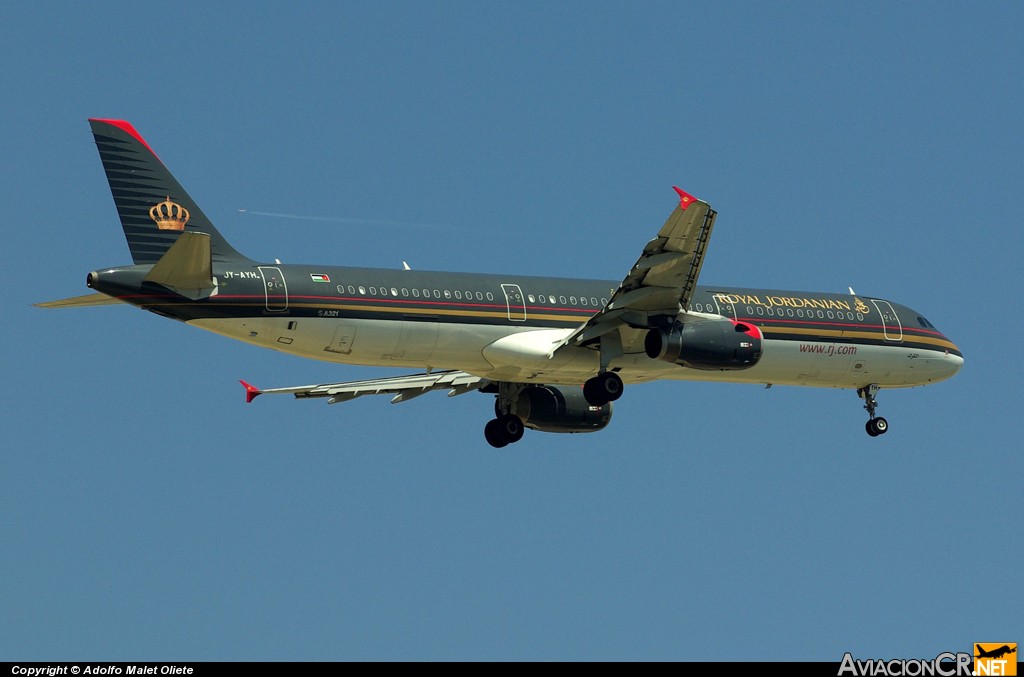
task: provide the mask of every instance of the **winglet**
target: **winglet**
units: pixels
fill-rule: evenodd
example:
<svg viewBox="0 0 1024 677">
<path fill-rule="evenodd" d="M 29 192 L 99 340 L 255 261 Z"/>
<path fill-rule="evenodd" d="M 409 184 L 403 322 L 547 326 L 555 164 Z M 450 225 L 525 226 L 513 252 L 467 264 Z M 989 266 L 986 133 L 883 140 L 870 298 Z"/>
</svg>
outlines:
<svg viewBox="0 0 1024 677">
<path fill-rule="evenodd" d="M 263 394 L 261 390 L 242 380 L 238 380 L 244 387 L 246 391 L 246 403 L 251 403 L 253 399 L 262 394 Z"/>
<path fill-rule="evenodd" d="M 677 193 L 680 197 L 680 207 L 683 211 L 691 204 L 698 199 L 678 187 L 674 186 L 672 187 Z"/>
</svg>

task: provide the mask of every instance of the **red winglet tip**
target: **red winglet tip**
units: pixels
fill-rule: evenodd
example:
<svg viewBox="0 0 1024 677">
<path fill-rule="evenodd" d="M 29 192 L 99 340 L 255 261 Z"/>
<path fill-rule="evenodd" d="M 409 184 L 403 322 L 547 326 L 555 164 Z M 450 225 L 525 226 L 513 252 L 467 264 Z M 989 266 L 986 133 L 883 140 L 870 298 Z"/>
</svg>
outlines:
<svg viewBox="0 0 1024 677">
<path fill-rule="evenodd" d="M 246 391 L 246 403 L 251 403 L 253 399 L 262 394 L 261 390 L 242 380 L 238 380 L 244 387 Z"/>
<path fill-rule="evenodd" d="M 688 206 L 697 200 L 696 198 L 683 190 L 677 186 L 673 186 L 673 188 L 677 193 L 680 197 L 680 205 L 681 209 L 685 210 Z"/>
</svg>

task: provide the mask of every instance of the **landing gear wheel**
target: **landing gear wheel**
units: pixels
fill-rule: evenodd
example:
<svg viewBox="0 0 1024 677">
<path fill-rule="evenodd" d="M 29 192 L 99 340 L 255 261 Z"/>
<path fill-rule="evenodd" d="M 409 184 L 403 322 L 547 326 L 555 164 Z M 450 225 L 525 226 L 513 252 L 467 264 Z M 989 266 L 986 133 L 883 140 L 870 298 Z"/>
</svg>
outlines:
<svg viewBox="0 0 1024 677">
<path fill-rule="evenodd" d="M 886 419 L 882 417 L 875 418 L 875 429 L 879 435 L 886 433 L 888 429 L 888 424 Z"/>
<path fill-rule="evenodd" d="M 510 444 L 505 438 L 502 433 L 498 419 L 492 419 L 485 425 L 484 432 L 486 441 L 494 448 L 502 448 Z"/>
<path fill-rule="evenodd" d="M 525 427 L 521 419 L 517 416 L 513 414 L 506 414 L 496 419 L 500 430 L 507 443 L 511 444 L 517 442 L 522 439 L 525 431 Z"/>
<path fill-rule="evenodd" d="M 484 430 L 485 438 L 492 447 L 501 448 L 521 440 L 525 431 L 525 427 L 522 421 L 518 416 L 511 414 L 505 414 L 489 421 L 485 426 Z"/>
<path fill-rule="evenodd" d="M 583 388 L 585 400 L 593 406 L 602 406 L 621 397 L 623 390 L 623 384 L 621 379 L 615 372 L 603 372 L 585 382 Z"/>
<path fill-rule="evenodd" d="M 875 437 L 884 434 L 888 429 L 888 424 L 885 418 L 881 417 L 877 417 L 868 421 L 866 427 L 867 432 L 870 436 Z"/>
</svg>

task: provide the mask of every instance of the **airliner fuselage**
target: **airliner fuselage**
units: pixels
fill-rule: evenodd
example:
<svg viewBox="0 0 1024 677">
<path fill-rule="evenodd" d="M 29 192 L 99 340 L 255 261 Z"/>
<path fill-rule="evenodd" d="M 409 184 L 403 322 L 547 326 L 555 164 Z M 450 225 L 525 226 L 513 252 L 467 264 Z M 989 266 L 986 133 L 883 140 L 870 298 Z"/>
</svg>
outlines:
<svg viewBox="0 0 1024 677">
<path fill-rule="evenodd" d="M 549 357 L 549 348 L 605 305 L 618 283 L 610 281 L 522 276 L 274 264 L 224 267 L 215 272 L 215 292 L 200 300 L 186 298 L 143 280 L 149 267 L 134 267 L 93 272 L 90 287 L 147 309 L 235 339 L 295 355 L 338 363 L 424 369 L 456 369 L 490 378 L 569 385 L 582 383 L 599 369 L 599 355 L 582 346 Z M 920 313 L 898 303 L 869 296 L 698 286 L 686 311 L 690 316 L 725 317 L 757 325 L 764 338 L 763 356 L 752 367 L 739 370 L 693 369 L 649 357 L 640 344 L 610 362 L 626 384 L 665 379 L 857 388 L 869 381 L 888 388 L 919 386 L 949 378 L 963 365 L 960 350 Z"/>
</svg>

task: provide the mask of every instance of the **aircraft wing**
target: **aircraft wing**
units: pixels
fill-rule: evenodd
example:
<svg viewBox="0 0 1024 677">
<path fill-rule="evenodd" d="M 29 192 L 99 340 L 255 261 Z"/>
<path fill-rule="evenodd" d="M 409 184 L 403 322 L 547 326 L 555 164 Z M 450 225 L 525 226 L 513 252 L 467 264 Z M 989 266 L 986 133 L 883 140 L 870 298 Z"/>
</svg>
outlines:
<svg viewBox="0 0 1024 677">
<path fill-rule="evenodd" d="M 327 397 L 329 405 L 351 400 L 364 395 L 393 394 L 392 403 L 407 401 L 433 390 L 447 389 L 449 397 L 480 389 L 488 385 L 491 381 L 460 371 L 441 371 L 436 372 L 341 383 L 312 385 L 261 390 L 243 381 L 240 381 L 246 390 L 246 401 L 250 402 L 256 397 L 262 394 L 280 394 L 289 393 L 299 398 Z"/>
<path fill-rule="evenodd" d="M 582 345 L 620 327 L 649 328 L 653 316 L 676 316 L 687 307 L 695 289 L 716 215 L 708 203 L 697 199 L 677 187 L 673 187 L 680 197 L 680 202 L 656 236 L 644 248 L 636 263 L 612 295 L 606 306 L 553 348 L 552 353 L 565 345 Z"/>
</svg>

